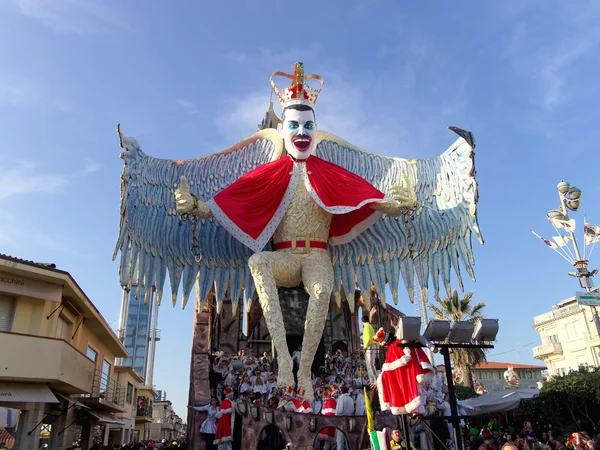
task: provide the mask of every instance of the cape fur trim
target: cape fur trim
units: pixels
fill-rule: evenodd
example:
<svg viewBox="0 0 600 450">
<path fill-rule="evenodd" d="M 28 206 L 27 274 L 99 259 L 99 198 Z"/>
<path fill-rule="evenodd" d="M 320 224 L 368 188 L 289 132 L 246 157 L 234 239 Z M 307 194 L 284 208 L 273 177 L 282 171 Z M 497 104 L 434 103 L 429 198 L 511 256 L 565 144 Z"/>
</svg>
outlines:
<svg viewBox="0 0 600 450">
<path fill-rule="evenodd" d="M 293 198 L 301 174 L 296 170 L 292 170 L 290 181 L 280 204 L 273 216 L 269 221 L 262 232 L 256 240 L 240 229 L 221 209 L 213 198 L 206 202 L 210 207 L 214 217 L 234 238 L 241 242 L 255 252 L 260 252 L 269 241 L 283 218 Z M 297 163 L 294 163 L 294 169 Z"/>
<path fill-rule="evenodd" d="M 410 347 L 404 347 L 403 352 L 404 352 L 404 356 L 390 363 L 384 363 L 382 367 L 382 372 L 395 370 L 401 367 L 405 366 L 412 360 L 411 351 Z"/>
</svg>

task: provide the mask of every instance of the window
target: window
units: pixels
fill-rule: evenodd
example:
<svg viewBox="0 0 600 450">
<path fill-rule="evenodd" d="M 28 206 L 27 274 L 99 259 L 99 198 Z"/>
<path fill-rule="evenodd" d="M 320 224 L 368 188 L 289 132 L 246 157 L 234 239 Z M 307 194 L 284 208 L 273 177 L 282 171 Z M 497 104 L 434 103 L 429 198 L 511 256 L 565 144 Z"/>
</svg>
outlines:
<svg viewBox="0 0 600 450">
<path fill-rule="evenodd" d="M 110 364 L 107 360 L 103 360 L 101 375 L 101 379 L 100 386 L 101 391 L 106 391 L 107 389 L 110 376 L 111 362 Z"/>
<path fill-rule="evenodd" d="M 551 343 L 559 343 L 558 335 L 556 334 L 552 335 L 551 334 L 548 338 L 548 341 Z"/>
<path fill-rule="evenodd" d="M 58 318 L 57 328 L 55 337 L 70 342 L 72 339 L 72 323 L 66 317 L 61 314 Z"/>
<path fill-rule="evenodd" d="M 89 346 L 88 345 L 86 352 L 86 356 L 95 363 L 96 363 L 97 359 L 97 352 L 94 350 Z"/>
<path fill-rule="evenodd" d="M 127 395 L 126 399 L 127 403 L 131 404 L 133 401 L 133 386 L 132 384 L 128 382 L 127 384 L 127 388 L 126 395 Z"/>
<path fill-rule="evenodd" d="M 14 297 L 0 295 L 0 331 L 5 331 L 10 332 L 12 329 L 12 322 L 14 313 L 15 299 Z"/>
</svg>

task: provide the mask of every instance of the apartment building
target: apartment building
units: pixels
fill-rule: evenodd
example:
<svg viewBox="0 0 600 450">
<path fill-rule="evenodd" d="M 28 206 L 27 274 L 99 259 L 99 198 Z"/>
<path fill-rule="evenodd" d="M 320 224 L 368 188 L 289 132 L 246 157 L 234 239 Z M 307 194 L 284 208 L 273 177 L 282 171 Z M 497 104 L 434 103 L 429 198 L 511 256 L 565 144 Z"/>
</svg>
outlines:
<svg viewBox="0 0 600 450">
<path fill-rule="evenodd" d="M 580 367 L 597 367 L 600 363 L 600 337 L 593 321 L 593 311 L 591 307 L 578 304 L 576 297 L 571 297 L 556 305 L 554 309 L 534 317 L 534 323 L 533 328 L 540 334 L 541 344 L 533 348 L 533 358 L 543 360 L 547 367 L 550 376 L 567 374 L 571 370 L 576 370 Z"/>
<path fill-rule="evenodd" d="M 62 450 L 72 446 L 75 441 L 81 442 L 81 448 L 88 448 L 95 442 L 108 443 L 112 436 L 122 443 L 135 427 L 127 415 L 134 410 L 129 405 L 129 384 L 139 383 L 139 376 L 128 370 L 115 367 L 115 359 L 128 357 L 127 351 L 99 311 L 68 272 L 58 269 L 52 264 L 41 264 L 0 254 L 0 359 L 2 366 L 0 373 L 0 407 L 18 412 L 18 419 L 12 428 L 1 428 L 3 435 L 12 437 L 11 447 L 22 450 L 37 449 L 47 443 L 47 450 Z M 136 394 L 131 393 L 132 402 Z"/>
</svg>

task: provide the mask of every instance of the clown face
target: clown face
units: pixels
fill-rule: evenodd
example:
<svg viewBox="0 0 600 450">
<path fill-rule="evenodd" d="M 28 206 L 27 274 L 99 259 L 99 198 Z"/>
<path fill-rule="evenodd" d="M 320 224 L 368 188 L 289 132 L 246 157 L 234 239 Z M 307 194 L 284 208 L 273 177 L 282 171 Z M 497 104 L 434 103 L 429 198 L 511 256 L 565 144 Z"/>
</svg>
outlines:
<svg viewBox="0 0 600 450">
<path fill-rule="evenodd" d="M 294 159 L 303 160 L 308 158 L 312 153 L 316 145 L 316 139 L 317 129 L 313 110 L 302 111 L 291 109 L 287 109 L 284 113 L 283 124 L 278 124 L 278 131 L 280 136 L 284 141 L 286 150 Z"/>
</svg>

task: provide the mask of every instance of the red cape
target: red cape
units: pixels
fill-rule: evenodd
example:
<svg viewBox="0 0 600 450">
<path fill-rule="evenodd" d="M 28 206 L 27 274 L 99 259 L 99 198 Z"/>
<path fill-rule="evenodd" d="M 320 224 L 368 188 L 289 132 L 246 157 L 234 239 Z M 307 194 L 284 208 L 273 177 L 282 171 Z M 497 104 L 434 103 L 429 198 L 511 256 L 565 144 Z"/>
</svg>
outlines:
<svg viewBox="0 0 600 450">
<path fill-rule="evenodd" d="M 285 157 L 263 165 L 249 172 L 224 189 L 208 202 L 215 217 L 234 237 L 254 251 L 261 251 L 272 236 L 284 215 L 291 201 L 300 177 L 294 167 L 299 164 L 306 164 L 308 182 L 306 186 L 315 201 L 327 211 L 333 214 L 330 230 L 329 243 L 335 245 L 347 243 L 376 222 L 383 213 L 373 210 L 370 205 L 381 202 L 385 195 L 362 178 L 337 165 L 312 155 L 306 161 L 294 161 L 289 155 Z"/>
</svg>

